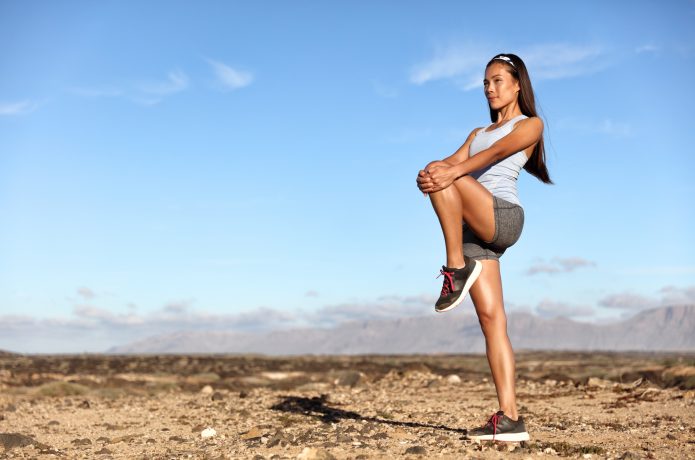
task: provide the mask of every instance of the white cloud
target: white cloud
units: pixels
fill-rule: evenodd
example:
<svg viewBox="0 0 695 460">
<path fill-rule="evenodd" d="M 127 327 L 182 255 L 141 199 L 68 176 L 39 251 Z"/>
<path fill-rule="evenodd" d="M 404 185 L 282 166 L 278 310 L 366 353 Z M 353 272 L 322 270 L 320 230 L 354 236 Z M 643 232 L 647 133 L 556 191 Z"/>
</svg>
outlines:
<svg viewBox="0 0 695 460">
<path fill-rule="evenodd" d="M 95 296 L 95 294 L 91 289 L 84 287 L 77 289 L 78 296 L 79 295 L 84 298 L 84 299 L 89 300 L 93 299 Z"/>
<path fill-rule="evenodd" d="M 247 86 L 251 84 L 254 78 L 252 73 L 245 71 L 235 69 L 221 62 L 210 59 L 206 59 L 209 64 L 211 65 L 219 83 L 227 89 L 235 90 Z"/>
<path fill-rule="evenodd" d="M 6 116 L 21 115 L 30 113 L 35 110 L 38 104 L 29 100 L 22 101 L 9 103 L 0 103 L 0 116 Z"/>
<path fill-rule="evenodd" d="M 655 53 L 661 50 L 660 49 L 659 47 L 653 44 L 645 44 L 635 48 L 635 52 L 638 54 L 645 53 Z"/>
<path fill-rule="evenodd" d="M 656 299 L 629 292 L 624 292 L 622 293 L 612 294 L 605 297 L 599 301 L 599 305 L 603 307 L 610 308 L 630 310 L 637 310 L 653 308 L 657 306 L 659 302 Z"/>
<path fill-rule="evenodd" d="M 695 285 L 684 287 L 678 287 L 669 285 L 661 288 L 656 296 L 650 297 L 629 292 L 616 293 L 605 297 L 599 301 L 599 305 L 604 307 L 625 310 L 641 310 L 666 306 L 689 304 L 695 304 Z"/>
<path fill-rule="evenodd" d="M 484 69 L 489 59 L 501 51 L 488 45 L 469 43 L 436 47 L 432 58 L 414 67 L 410 73 L 410 82 L 419 85 L 436 80 L 451 80 L 458 86 L 466 91 L 482 87 Z M 533 81 L 567 78 L 593 73 L 604 68 L 606 64 L 604 57 L 606 53 L 599 45 L 581 45 L 562 43 L 548 43 L 531 46 L 512 51 L 524 61 Z"/>
<path fill-rule="evenodd" d="M 179 92 L 185 90 L 188 86 L 189 80 L 186 74 L 179 70 L 168 72 L 167 79 L 160 81 L 153 81 L 140 84 L 139 89 L 143 92 L 156 95 L 167 95 Z"/>
<path fill-rule="evenodd" d="M 391 296 L 383 296 L 374 300 L 355 301 L 326 306 L 312 312 L 301 315 L 310 326 L 332 326 L 349 321 L 357 321 L 381 319 L 391 319 L 431 314 L 436 298 L 427 295 L 413 296 L 404 296 L 395 295 Z M 471 308 L 470 297 L 463 301 Z"/>
<path fill-rule="evenodd" d="M 554 257 L 551 262 L 546 262 L 542 260 L 535 263 L 526 271 L 526 275 L 532 275 L 540 273 L 554 274 L 561 273 L 566 273 L 574 271 L 579 268 L 584 267 L 591 267 L 596 266 L 596 263 L 580 257 L 566 257 L 568 258 Z"/>
<path fill-rule="evenodd" d="M 584 305 L 574 305 L 569 303 L 550 300 L 551 299 L 543 299 L 536 307 L 536 311 L 539 316 L 547 318 L 558 317 L 566 317 L 570 318 L 579 317 L 590 317 L 594 315 L 595 311 L 592 307 Z"/>
</svg>

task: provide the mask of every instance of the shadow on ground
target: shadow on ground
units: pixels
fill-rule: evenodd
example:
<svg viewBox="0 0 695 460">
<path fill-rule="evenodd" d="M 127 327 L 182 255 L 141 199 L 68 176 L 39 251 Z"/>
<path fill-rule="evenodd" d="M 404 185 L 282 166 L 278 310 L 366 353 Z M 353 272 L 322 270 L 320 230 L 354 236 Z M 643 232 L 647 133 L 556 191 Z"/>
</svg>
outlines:
<svg viewBox="0 0 695 460">
<path fill-rule="evenodd" d="M 320 420 L 327 423 L 337 423 L 341 420 L 348 419 L 365 421 L 403 427 L 420 428 L 430 428 L 440 430 L 444 430 L 464 434 L 468 433 L 466 429 L 454 428 L 443 425 L 436 425 L 417 422 L 412 422 L 392 420 L 378 417 L 364 416 L 356 412 L 339 409 L 327 405 L 327 395 L 312 398 L 293 396 L 283 396 L 281 401 L 270 408 L 277 411 L 306 415 Z"/>
</svg>

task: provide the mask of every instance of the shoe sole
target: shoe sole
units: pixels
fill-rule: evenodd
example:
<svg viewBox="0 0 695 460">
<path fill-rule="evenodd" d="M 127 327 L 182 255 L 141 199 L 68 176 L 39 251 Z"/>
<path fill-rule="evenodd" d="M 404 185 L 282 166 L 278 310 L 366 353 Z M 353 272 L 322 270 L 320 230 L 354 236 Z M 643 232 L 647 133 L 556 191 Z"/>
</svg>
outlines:
<svg viewBox="0 0 695 460">
<path fill-rule="evenodd" d="M 466 438 L 472 440 L 485 441 L 490 441 L 513 442 L 528 441 L 530 438 L 528 432 L 523 432 L 521 433 L 504 433 L 493 435 L 485 435 L 468 437 Z"/>
<path fill-rule="evenodd" d="M 482 269 L 482 263 L 474 258 L 475 266 L 472 272 L 464 286 L 461 294 L 458 299 L 449 306 L 443 309 L 434 309 L 438 313 L 442 313 L 451 310 L 459 305 L 465 298 L 473 283 L 476 281 L 480 274 Z"/>
</svg>

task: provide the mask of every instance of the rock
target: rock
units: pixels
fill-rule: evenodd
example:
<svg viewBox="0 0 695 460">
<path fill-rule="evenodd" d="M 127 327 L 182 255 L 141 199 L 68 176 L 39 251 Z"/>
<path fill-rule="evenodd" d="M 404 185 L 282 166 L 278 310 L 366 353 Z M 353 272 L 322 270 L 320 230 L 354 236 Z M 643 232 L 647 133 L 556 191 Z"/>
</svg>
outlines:
<svg viewBox="0 0 695 460">
<path fill-rule="evenodd" d="M 205 439 L 208 438 L 215 436 L 217 433 L 215 429 L 211 428 L 205 428 L 201 433 L 201 438 Z"/>
<path fill-rule="evenodd" d="M 28 436 L 16 433 L 0 433 L 0 446 L 7 450 L 17 447 L 25 447 L 30 445 L 34 445 L 36 442 L 34 439 Z"/>
<path fill-rule="evenodd" d="M 695 366 L 687 366 L 683 365 L 681 366 L 676 366 L 665 370 L 662 374 L 662 378 L 666 386 L 671 387 L 677 387 L 683 390 L 691 390 L 695 389 Z"/>
<path fill-rule="evenodd" d="M 81 438 L 83 439 L 75 439 L 71 441 L 72 444 L 78 446 L 91 445 L 92 443 L 90 439 L 86 438 Z"/>
<path fill-rule="evenodd" d="M 214 390 L 213 389 L 210 385 L 205 385 L 200 391 L 201 394 L 205 395 L 209 395 L 213 394 Z"/>
<path fill-rule="evenodd" d="M 426 449 L 422 446 L 417 445 L 419 446 L 412 446 L 406 449 L 405 454 L 420 455 L 426 455 L 427 453 Z"/>
<path fill-rule="evenodd" d="M 258 439 L 267 434 L 261 427 L 256 426 L 252 428 L 248 431 L 240 435 L 240 439 L 247 440 Z"/>
<path fill-rule="evenodd" d="M 282 433 L 279 429 L 275 434 L 269 437 L 267 442 L 266 447 L 273 447 L 279 445 L 282 447 L 286 446 L 289 442 L 288 438 Z"/>
<path fill-rule="evenodd" d="M 88 409 L 90 408 L 90 404 L 88 400 L 84 400 L 76 407 L 84 409 Z"/>
<path fill-rule="evenodd" d="M 155 444 L 156 442 L 156 440 L 152 438 L 148 438 L 145 443 L 148 444 Z"/>
<path fill-rule="evenodd" d="M 587 382 L 587 387 L 596 388 L 607 388 L 613 385 L 613 382 L 603 379 L 595 377 L 590 377 Z"/>
<path fill-rule="evenodd" d="M 186 442 L 186 439 L 185 439 L 180 436 L 172 436 L 168 438 L 170 439 L 168 440 L 172 441 L 179 442 Z"/>
<path fill-rule="evenodd" d="M 214 401 L 218 401 L 223 400 L 225 399 L 224 395 L 220 392 L 217 391 L 212 394 L 211 399 Z"/>
<path fill-rule="evenodd" d="M 104 447 L 100 450 L 95 452 L 96 454 L 103 455 L 109 455 L 113 453 L 112 451 Z"/>
<path fill-rule="evenodd" d="M 321 382 L 310 382 L 305 384 L 297 386 L 295 390 L 301 391 L 320 392 L 328 390 L 332 387 L 329 383 Z"/>
<path fill-rule="evenodd" d="M 458 375 L 454 374 L 453 374 L 446 376 L 446 382 L 450 384 L 461 384 L 461 379 Z"/>
<path fill-rule="evenodd" d="M 329 452 L 323 449 L 305 447 L 302 451 L 296 458 L 298 460 L 336 460 L 336 458 Z"/>
<path fill-rule="evenodd" d="M 363 372 L 353 371 L 342 371 L 337 374 L 337 378 L 334 380 L 334 384 L 339 386 L 343 386 L 354 387 L 360 383 L 364 376 Z"/>
</svg>

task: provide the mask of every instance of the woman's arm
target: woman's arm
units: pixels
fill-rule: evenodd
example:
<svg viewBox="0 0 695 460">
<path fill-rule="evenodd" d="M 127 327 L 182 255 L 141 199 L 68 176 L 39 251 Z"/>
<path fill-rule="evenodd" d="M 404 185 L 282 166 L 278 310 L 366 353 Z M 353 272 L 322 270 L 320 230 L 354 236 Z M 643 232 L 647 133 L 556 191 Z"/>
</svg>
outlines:
<svg viewBox="0 0 695 460">
<path fill-rule="evenodd" d="M 477 133 L 477 131 L 485 128 L 475 128 L 469 135 L 464 144 L 451 155 L 441 161 L 453 166 L 468 159 L 469 155 L 470 146 Z"/>
<path fill-rule="evenodd" d="M 519 121 L 515 125 L 511 132 L 494 143 L 489 148 L 479 152 L 471 158 L 466 158 L 452 165 L 455 169 L 457 173 L 457 178 L 478 170 L 503 159 L 517 152 L 524 150 L 537 142 L 541 138 L 543 130 L 543 123 L 541 119 L 537 117 L 531 117 Z"/>
<path fill-rule="evenodd" d="M 451 167 L 434 167 L 425 174 L 421 174 L 418 178 L 418 186 L 423 193 L 432 193 L 444 189 L 460 177 L 475 171 L 517 152 L 524 150 L 538 141 L 541 137 L 543 129 L 543 124 L 540 118 L 532 117 L 517 122 L 510 133 L 497 141 L 493 145 L 468 159 L 469 147 L 476 130 L 472 132 L 464 145 L 455 153 L 443 161 Z"/>
</svg>

